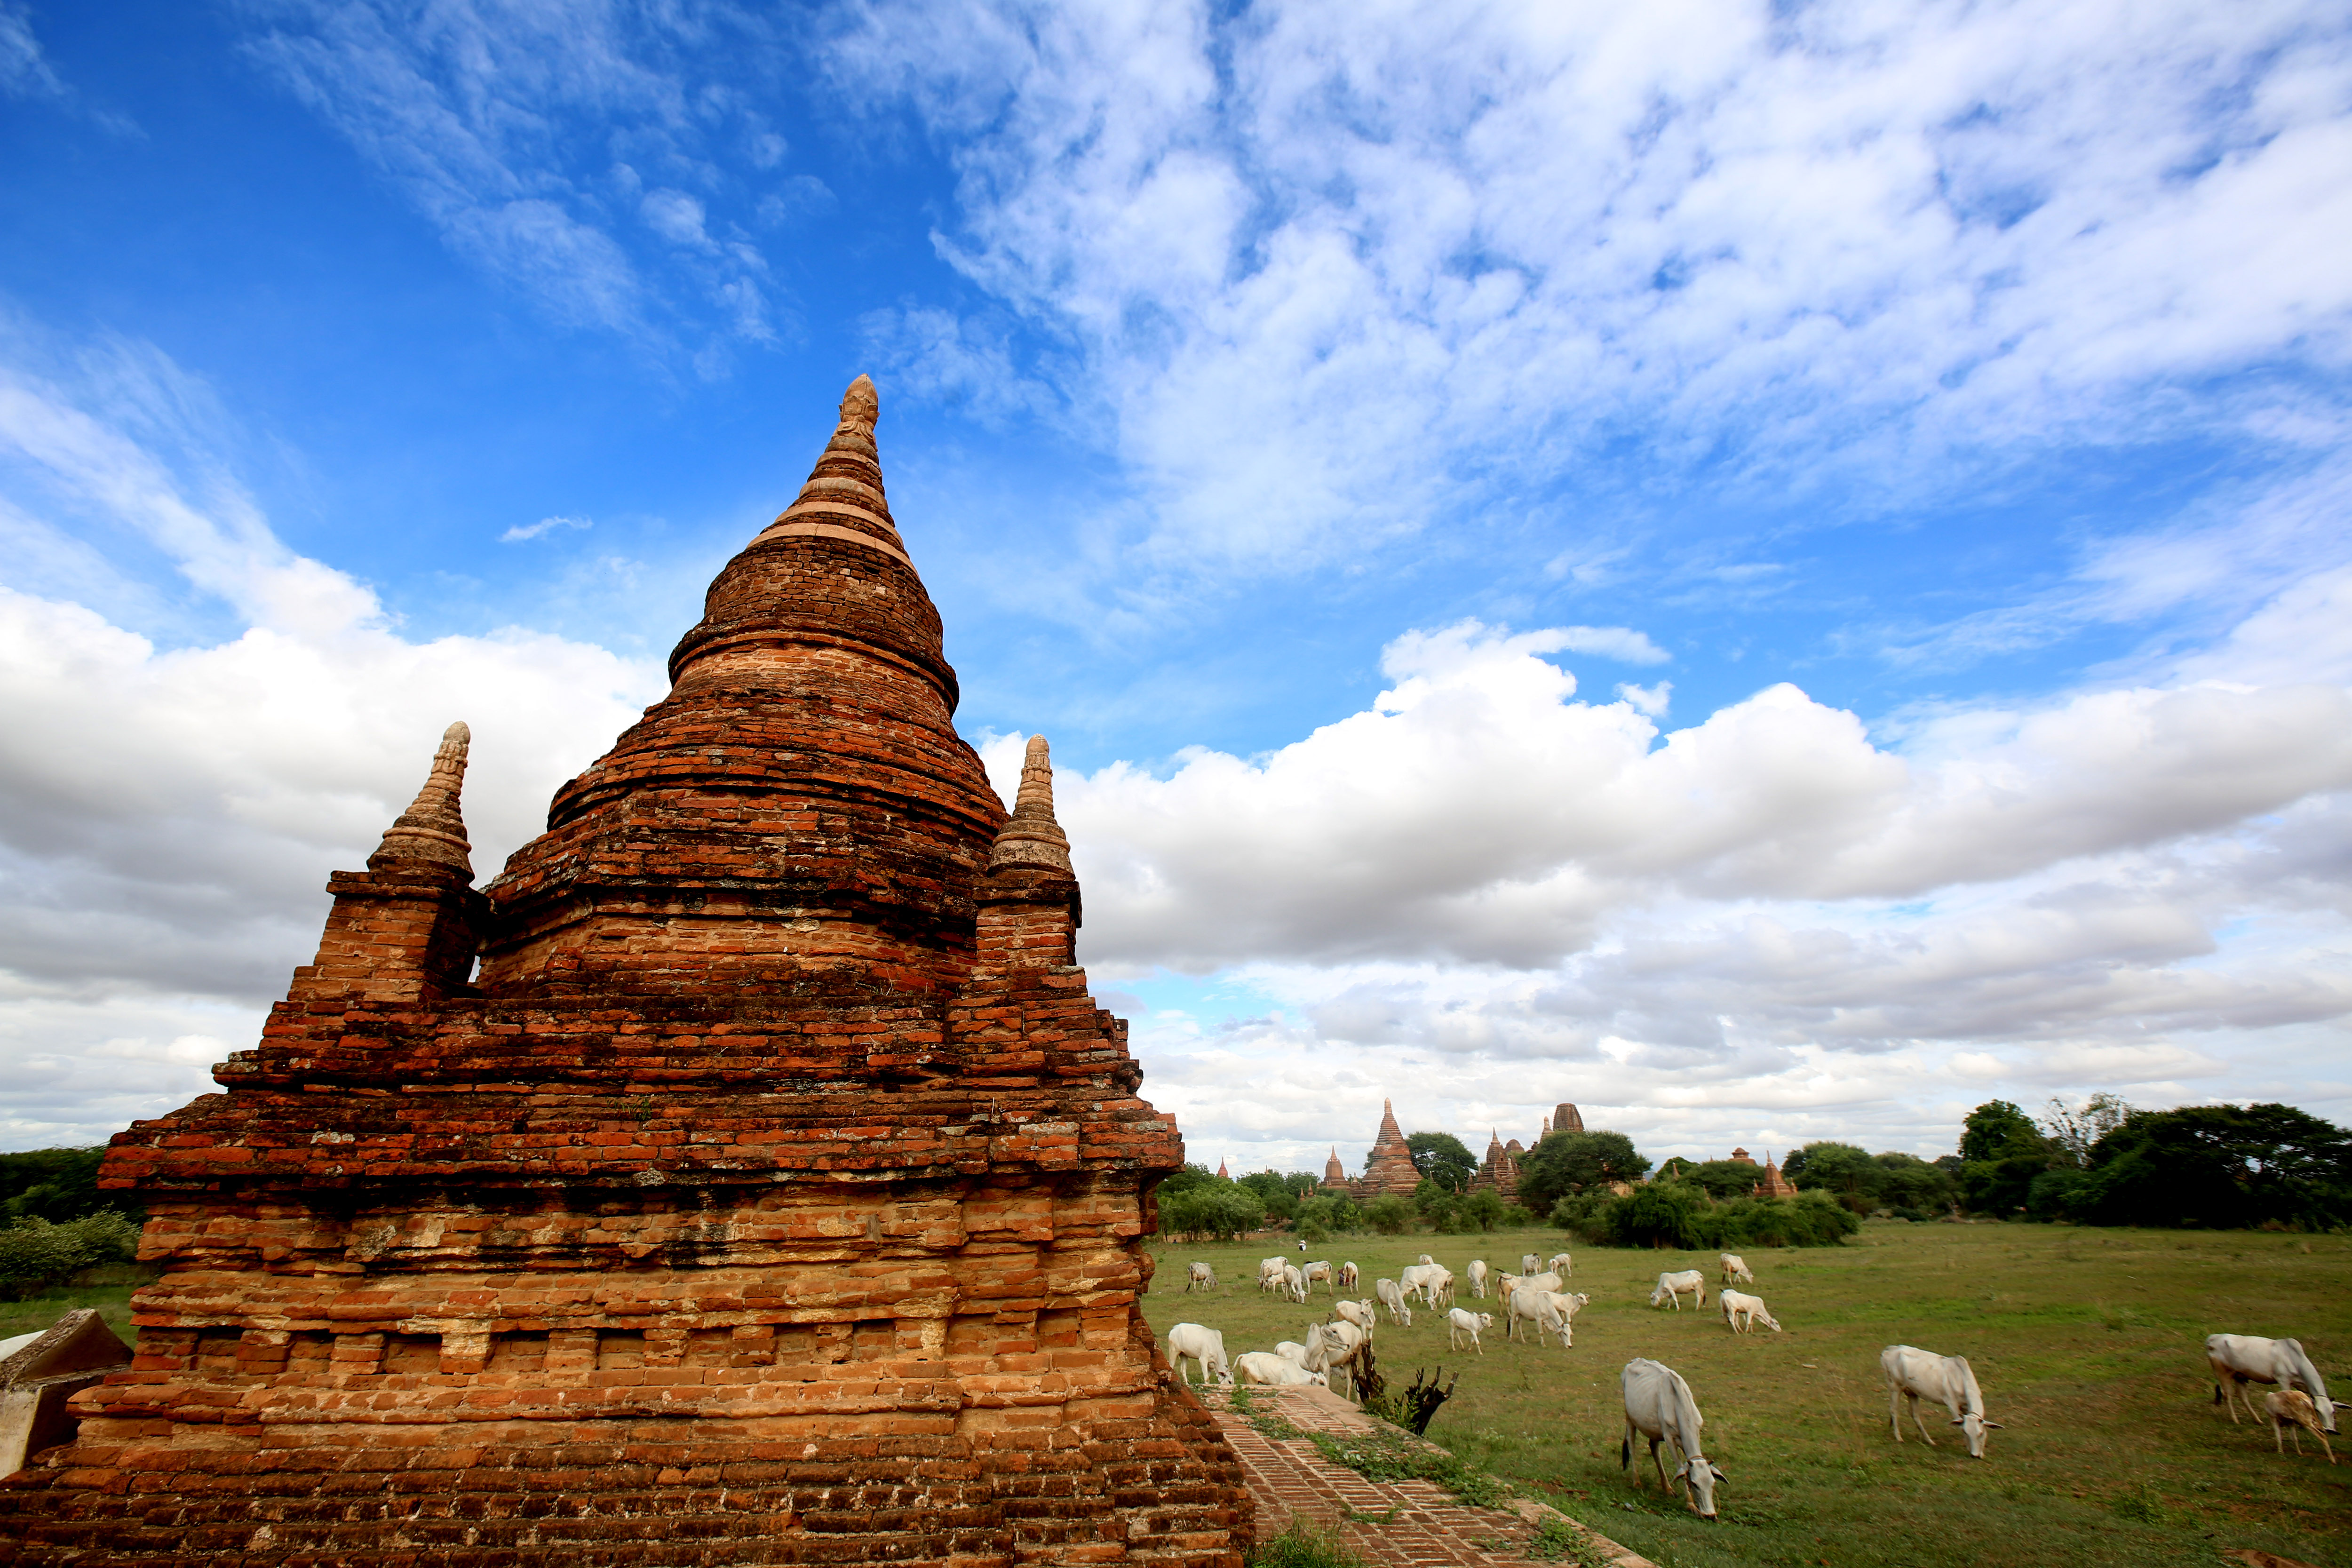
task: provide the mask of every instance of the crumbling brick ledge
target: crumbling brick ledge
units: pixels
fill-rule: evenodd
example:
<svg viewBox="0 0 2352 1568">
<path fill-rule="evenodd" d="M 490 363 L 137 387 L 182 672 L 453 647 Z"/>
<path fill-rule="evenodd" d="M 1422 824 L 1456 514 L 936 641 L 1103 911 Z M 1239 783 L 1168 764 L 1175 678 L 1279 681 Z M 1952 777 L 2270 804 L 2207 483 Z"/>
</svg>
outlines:
<svg viewBox="0 0 2352 1568">
<path fill-rule="evenodd" d="M 1468 1506 L 1432 1481 L 1378 1481 L 1325 1460 L 1307 1438 L 1276 1439 L 1259 1432 L 1220 1389 L 1200 1391 L 1242 1464 L 1255 1502 L 1256 1540 L 1262 1544 L 1286 1531 L 1296 1518 L 1336 1532 L 1345 1544 L 1379 1568 L 1561 1568 L 1535 1563 L 1523 1551 L 1531 1530 L 1548 1514 L 1565 1519 L 1579 1543 L 1571 1554 L 1583 1563 L 1612 1568 L 1656 1568 L 1655 1564 L 1543 1503 L 1520 1499 L 1505 1510 Z M 1374 1422 L 1347 1400 L 1318 1387 L 1250 1390 L 1258 1413 L 1278 1415 L 1301 1430 L 1339 1434 L 1371 1430 Z"/>
</svg>

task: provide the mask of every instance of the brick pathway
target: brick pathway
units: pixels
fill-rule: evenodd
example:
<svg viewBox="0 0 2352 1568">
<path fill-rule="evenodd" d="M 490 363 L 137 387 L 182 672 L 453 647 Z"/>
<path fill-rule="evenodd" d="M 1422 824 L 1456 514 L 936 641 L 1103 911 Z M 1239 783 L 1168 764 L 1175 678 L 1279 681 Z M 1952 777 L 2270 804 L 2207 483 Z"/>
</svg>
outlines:
<svg viewBox="0 0 2352 1568">
<path fill-rule="evenodd" d="M 1346 1544 L 1380 1568 L 1530 1568 L 1524 1547 L 1540 1518 L 1567 1517 L 1541 1503 L 1519 1500 L 1500 1510 L 1467 1506 L 1435 1483 L 1415 1480 L 1380 1482 L 1325 1461 L 1307 1438 L 1276 1440 L 1258 1432 L 1220 1390 L 1202 1394 L 1241 1460 L 1257 1507 L 1256 1528 L 1261 1542 L 1279 1534 L 1297 1518 L 1338 1532 Z M 1375 1424 L 1350 1403 L 1323 1389 L 1307 1387 L 1250 1391 L 1259 1414 L 1277 1414 L 1301 1430 L 1338 1434 L 1370 1431 Z M 1590 1568 L 1655 1568 L 1654 1564 L 1570 1519 L 1567 1522 L 1580 1544 L 1570 1555 Z M 1541 1568 L 1564 1568 L 1558 1561 Z"/>
</svg>

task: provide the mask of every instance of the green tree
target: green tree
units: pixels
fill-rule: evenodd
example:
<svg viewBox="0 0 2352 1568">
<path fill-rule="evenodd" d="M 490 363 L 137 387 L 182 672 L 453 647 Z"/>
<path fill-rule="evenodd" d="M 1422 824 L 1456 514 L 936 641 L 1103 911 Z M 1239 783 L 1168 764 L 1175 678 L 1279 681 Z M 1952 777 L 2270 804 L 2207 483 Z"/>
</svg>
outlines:
<svg viewBox="0 0 2352 1568">
<path fill-rule="evenodd" d="M 2352 1223 L 2352 1132 L 2292 1107 L 2268 1102 L 2249 1106 L 2186 1107 L 2168 1111 L 2134 1111 L 2094 1146 L 2081 1183 L 2061 1193 L 2044 1189 L 2044 1200 L 2094 1224 L 2235 1228 L 2273 1222 L 2321 1229 Z"/>
<path fill-rule="evenodd" d="M 1548 1214 L 1559 1198 L 1587 1187 L 1613 1181 L 1638 1182 L 1650 1169 L 1650 1161 L 1640 1155 L 1628 1137 L 1614 1131 L 1555 1132 L 1542 1139 L 1520 1162 L 1518 1201 L 1536 1214 Z"/>
<path fill-rule="evenodd" d="M 1265 1207 L 1255 1193 L 1234 1183 L 1217 1181 L 1213 1175 L 1208 1184 L 1194 1184 L 1171 1197 L 1162 1186 L 1160 1203 L 1160 1231 L 1199 1239 L 1228 1240 L 1265 1224 Z"/>
<path fill-rule="evenodd" d="M 1905 1152 L 1887 1152 L 1874 1157 L 1881 1173 L 1878 1190 L 1880 1201 L 1906 1218 L 1922 1218 L 1947 1209 L 1960 1194 L 1956 1176 L 1937 1164 Z"/>
<path fill-rule="evenodd" d="M 0 1215 L 11 1219 L 30 1216 L 59 1223 L 104 1210 L 129 1211 L 134 1220 L 142 1216 L 124 1193 L 102 1193 L 97 1184 L 98 1168 L 107 1150 L 102 1146 L 55 1148 L 0 1154 Z"/>
<path fill-rule="evenodd" d="M 1704 1245 L 1702 1224 L 1708 1202 L 1703 1190 L 1692 1184 L 1681 1182 L 1651 1183 L 1610 1204 L 1601 1214 L 1609 1240 L 1616 1246 L 1690 1248 Z"/>
<path fill-rule="evenodd" d="M 1300 1203 L 1297 1223 L 1304 1233 L 1310 1226 L 1325 1235 L 1356 1234 L 1367 1227 L 1363 1214 L 1345 1194 L 1328 1194 L 1305 1199 Z"/>
<path fill-rule="evenodd" d="M 1857 1145 L 1833 1142 L 1811 1142 L 1790 1159 L 1798 1173 L 1789 1177 L 1801 1191 L 1825 1191 L 1855 1213 L 1866 1213 L 1878 1205 L 1885 1172 L 1874 1158 Z"/>
<path fill-rule="evenodd" d="M 2071 1107 L 2054 1096 L 2039 1125 L 2050 1142 L 2077 1167 L 2088 1166 L 2093 1147 L 2108 1133 L 2120 1127 L 2134 1109 L 2118 1096 L 2103 1090 L 2091 1094 L 2081 1107 Z"/>
<path fill-rule="evenodd" d="M 1470 1194 L 1462 1203 L 1462 1213 L 1465 1218 L 1480 1232 L 1492 1233 L 1509 1215 L 1509 1205 L 1492 1189 L 1483 1189 Z"/>
<path fill-rule="evenodd" d="M 1238 1184 L 1253 1193 L 1259 1200 L 1270 1218 L 1288 1224 L 1297 1218 L 1299 1205 L 1298 1199 L 1285 1176 L 1269 1169 L 1238 1177 Z"/>
<path fill-rule="evenodd" d="M 1971 1210 L 2005 1216 L 2025 1208 L 2035 1179 L 2053 1165 L 2053 1147 L 2033 1122 L 2013 1103 L 1997 1100 L 1979 1106 L 1966 1118 L 1959 1146 L 1961 1187 Z"/>
<path fill-rule="evenodd" d="M 1385 1194 L 1375 1199 L 1363 1209 L 1364 1216 L 1372 1228 L 1381 1234 L 1391 1236 L 1401 1234 L 1412 1226 L 1415 1210 L 1406 1199 L 1394 1194 Z"/>
<path fill-rule="evenodd" d="M 1760 1168 L 1751 1163 L 1726 1159 L 1680 1166 L 1675 1179 L 1697 1185 L 1717 1200 L 1748 1195 L 1761 1177 Z"/>
<path fill-rule="evenodd" d="M 1466 1191 L 1478 1168 L 1478 1161 L 1457 1137 L 1446 1132 L 1412 1132 L 1405 1141 L 1416 1170 L 1424 1180 L 1433 1181 L 1448 1192 L 1457 1194 Z"/>
</svg>

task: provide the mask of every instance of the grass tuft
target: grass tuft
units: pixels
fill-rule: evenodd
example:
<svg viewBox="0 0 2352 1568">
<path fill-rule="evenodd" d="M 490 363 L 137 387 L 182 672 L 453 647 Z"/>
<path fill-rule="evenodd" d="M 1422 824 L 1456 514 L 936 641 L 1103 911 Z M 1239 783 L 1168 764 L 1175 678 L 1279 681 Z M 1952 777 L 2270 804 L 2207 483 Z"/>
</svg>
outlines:
<svg viewBox="0 0 2352 1568">
<path fill-rule="evenodd" d="M 1317 1528 L 1301 1520 L 1295 1520 L 1286 1531 L 1250 1551 L 1245 1559 L 1248 1568 L 1371 1568 L 1366 1560 L 1348 1547 L 1335 1532 Z"/>
</svg>

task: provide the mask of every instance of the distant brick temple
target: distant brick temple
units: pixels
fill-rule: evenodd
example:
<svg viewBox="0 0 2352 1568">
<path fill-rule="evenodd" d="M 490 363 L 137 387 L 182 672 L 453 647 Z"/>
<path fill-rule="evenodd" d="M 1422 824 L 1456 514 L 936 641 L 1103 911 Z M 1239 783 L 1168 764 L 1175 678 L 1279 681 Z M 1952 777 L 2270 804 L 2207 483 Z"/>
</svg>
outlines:
<svg viewBox="0 0 2352 1568">
<path fill-rule="evenodd" d="M 1194 1398 L 1171 1384 L 1139 1312 L 1158 1181 L 1183 1162 L 1174 1125 L 1141 1100 L 1123 1023 L 1094 1006 L 1073 942 L 1081 908 L 1039 738 L 1009 818 L 950 720 L 959 694 L 935 612 L 890 516 L 872 435 L 877 401 L 861 376 L 801 497 L 724 568 L 670 663 L 672 691 L 554 798 L 547 829 L 477 892 L 459 801 L 467 736 L 453 726 L 423 791 L 360 872 L 336 872 L 324 938 L 250 1049 L 216 1069 L 223 1090 L 117 1136 L 100 1180 L 149 1204 L 142 1253 L 165 1271 L 138 1296 L 136 1362 L 74 1399 L 79 1436 L 0 1489 L 0 1561 L 103 1568 L 216 1562 L 395 1564 L 1117 1563 L 1240 1568 L 1251 1508 L 1234 1454 Z"/>
<path fill-rule="evenodd" d="M 1389 1101 L 1384 1100 L 1382 1118 L 1362 1176 L 1349 1179 L 1334 1148 L 1328 1163 L 1318 1191 L 1345 1194 L 1358 1202 L 1367 1202 L 1390 1194 L 1410 1197 L 1417 1188 L 1421 1178 Z"/>
<path fill-rule="evenodd" d="M 1478 1171 L 1471 1184 L 1471 1191 L 1492 1190 L 1509 1202 L 1517 1198 L 1519 1162 L 1528 1150 L 1515 1139 L 1506 1143 L 1499 1140 L 1498 1129 L 1490 1132 L 1490 1142 Z M 1556 1131 L 1583 1132 L 1586 1129 L 1577 1106 L 1571 1102 L 1560 1102 L 1549 1116 L 1544 1117 L 1536 1142 Z"/>
</svg>

